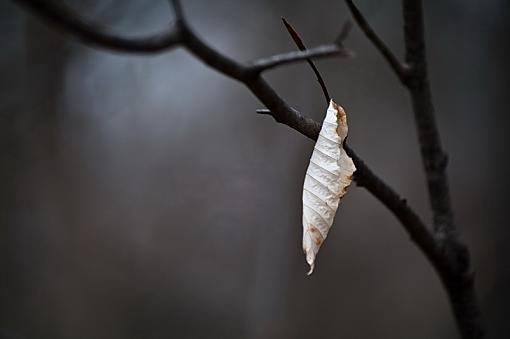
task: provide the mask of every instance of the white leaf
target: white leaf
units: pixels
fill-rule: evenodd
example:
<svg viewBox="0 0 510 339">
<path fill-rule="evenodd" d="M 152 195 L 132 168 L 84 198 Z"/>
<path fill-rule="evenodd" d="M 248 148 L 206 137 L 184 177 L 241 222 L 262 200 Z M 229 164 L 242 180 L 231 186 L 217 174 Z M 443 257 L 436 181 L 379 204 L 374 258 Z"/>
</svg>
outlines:
<svg viewBox="0 0 510 339">
<path fill-rule="evenodd" d="M 352 160 L 346 153 L 343 147 L 343 143 L 347 135 L 348 129 L 345 111 L 341 107 L 331 100 L 306 173 L 303 190 L 303 249 L 305 253 L 307 262 L 310 266 L 309 276 L 313 271 L 315 264 L 315 258 L 332 225 L 340 199 L 343 197 L 352 181 L 353 174 L 356 169 Z"/>
</svg>

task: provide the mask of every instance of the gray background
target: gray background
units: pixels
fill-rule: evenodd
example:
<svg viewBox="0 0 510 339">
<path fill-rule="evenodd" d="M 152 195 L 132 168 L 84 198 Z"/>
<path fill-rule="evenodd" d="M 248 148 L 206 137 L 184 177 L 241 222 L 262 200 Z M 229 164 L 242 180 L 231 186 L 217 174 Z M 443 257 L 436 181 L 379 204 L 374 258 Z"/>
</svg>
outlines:
<svg viewBox="0 0 510 339">
<path fill-rule="evenodd" d="M 0 338 L 432 338 L 451 338 L 457 335 L 445 293 L 435 273 L 393 216 L 365 190 L 353 186 L 337 213 L 335 224 L 319 255 L 315 273 L 309 278 L 301 246 L 301 187 L 313 143 L 296 132 L 254 112 L 261 105 L 246 88 L 208 68 L 181 49 L 153 56 L 126 55 L 88 48 L 40 22 L 9 1 L 0 2 L 0 58 L 0 203 Z M 449 174 L 457 221 L 471 250 L 477 272 L 477 289 L 491 338 L 509 338 L 509 290 L 507 191 L 508 67 L 509 1 L 425 1 L 426 31 L 433 92 L 444 145 L 450 156 Z M 318 62 L 333 97 L 347 109 L 349 120 L 351 146 L 428 221 L 430 215 L 408 94 L 371 44 L 355 26 L 345 45 L 357 52 L 354 59 L 329 59 Z M 349 15 L 343 1 L 195 1 L 183 1 L 186 14 L 205 41 L 238 60 L 247 60 L 295 49 L 279 19 L 287 16 L 310 47 L 332 41 Z M 173 18 L 166 1 L 75 1 L 70 2 L 81 14 L 120 34 L 134 36 L 163 30 Z M 312 73 L 304 63 L 272 71 L 266 78 L 291 105 L 317 120 L 322 120 L 326 106 Z M 359 1 L 359 6 L 373 26 L 399 57 L 404 52 L 399 1 Z"/>
</svg>

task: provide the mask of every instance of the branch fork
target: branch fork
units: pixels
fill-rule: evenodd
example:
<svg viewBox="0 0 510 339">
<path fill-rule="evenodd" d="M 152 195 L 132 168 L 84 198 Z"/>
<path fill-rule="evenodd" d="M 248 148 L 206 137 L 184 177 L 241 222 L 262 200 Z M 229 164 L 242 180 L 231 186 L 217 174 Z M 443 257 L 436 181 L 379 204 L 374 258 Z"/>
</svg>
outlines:
<svg viewBox="0 0 510 339">
<path fill-rule="evenodd" d="M 484 336 L 483 325 L 473 286 L 474 271 L 471 267 L 468 250 L 460 238 L 454 221 L 446 172 L 447 158 L 442 148 L 436 123 L 426 63 L 422 0 L 402 0 L 406 51 L 405 62 L 400 61 L 372 29 L 352 0 L 345 1 L 359 27 L 384 58 L 411 95 L 431 206 L 434 216 L 434 229 L 428 227 L 401 196 L 375 174 L 348 144 L 344 146 L 348 155 L 352 158 L 357 169 L 354 180 L 371 193 L 393 213 L 436 270 L 446 289 L 462 339 L 478 339 Z M 298 37 L 294 39 L 301 50 L 279 54 L 245 63 L 238 62 L 212 48 L 193 31 L 186 20 L 180 2 L 176 0 L 169 1 L 175 13 L 175 22 L 164 32 L 144 38 L 125 38 L 104 32 L 82 18 L 66 6 L 57 1 L 41 0 L 12 0 L 89 45 L 114 51 L 151 54 L 170 50 L 176 47 L 183 47 L 207 65 L 221 73 L 243 83 L 267 108 L 256 110 L 258 114 L 270 114 L 276 121 L 292 128 L 313 140 L 317 138 L 321 125 L 315 121 L 302 115 L 281 98 L 276 92 L 260 75 L 264 72 L 285 65 L 306 60 L 315 70 L 326 98 L 330 98 L 311 59 L 330 57 L 347 57 L 353 54 L 341 44 L 349 32 L 346 25 L 334 43 L 306 49 Z M 285 23 L 291 34 L 293 29 Z"/>
</svg>

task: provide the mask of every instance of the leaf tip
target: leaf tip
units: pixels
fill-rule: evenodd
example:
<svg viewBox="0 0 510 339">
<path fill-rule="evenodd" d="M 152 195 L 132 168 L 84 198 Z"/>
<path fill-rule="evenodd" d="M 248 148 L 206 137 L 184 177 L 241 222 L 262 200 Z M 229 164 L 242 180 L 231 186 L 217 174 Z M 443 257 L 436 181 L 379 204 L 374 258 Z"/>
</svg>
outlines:
<svg viewBox="0 0 510 339">
<path fill-rule="evenodd" d="M 314 262 L 310 263 L 309 262 L 310 268 L 308 272 L 307 271 L 307 276 L 309 276 L 313 273 L 315 264 L 314 263 Z"/>
</svg>

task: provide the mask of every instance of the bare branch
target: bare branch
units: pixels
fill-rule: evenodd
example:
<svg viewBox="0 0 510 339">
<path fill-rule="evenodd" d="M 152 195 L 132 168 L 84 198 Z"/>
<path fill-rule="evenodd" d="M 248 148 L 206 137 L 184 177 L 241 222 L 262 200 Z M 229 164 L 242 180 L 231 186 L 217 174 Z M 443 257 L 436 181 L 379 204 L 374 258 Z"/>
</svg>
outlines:
<svg viewBox="0 0 510 339">
<path fill-rule="evenodd" d="M 365 188 L 371 193 L 393 213 L 405 228 L 411 238 L 430 260 L 433 265 L 443 261 L 433 235 L 413 209 L 408 205 L 406 200 L 400 197 L 399 194 L 375 174 L 355 152 L 351 147 L 346 144 L 344 146 L 348 154 L 353 160 L 357 170 L 354 174 L 354 179 L 358 185 Z M 317 139 L 321 126 L 319 123 L 315 123 L 309 127 L 311 129 L 297 130 L 313 140 Z M 256 109 L 257 114 L 270 115 L 278 122 L 286 124 L 279 116 L 279 114 L 267 109 Z"/>
<path fill-rule="evenodd" d="M 83 19 L 72 10 L 60 2 L 39 0 L 14 0 L 46 20 L 58 26 L 66 32 L 71 34 L 86 43 L 94 46 L 118 51 L 140 53 L 155 53 L 175 47 L 182 41 L 178 30 L 175 26 L 162 33 L 147 37 L 137 38 L 129 38 L 119 37 L 109 33 L 104 32 L 94 24 Z"/>
<path fill-rule="evenodd" d="M 349 20 L 345 22 L 343 27 L 341 31 L 335 40 L 335 43 L 341 45 L 339 46 L 343 46 L 343 41 L 346 39 L 350 32 L 352 28 L 352 24 L 350 20 Z"/>
<path fill-rule="evenodd" d="M 183 24 L 180 28 L 183 40 L 182 45 L 191 53 L 206 64 L 227 76 L 243 82 L 252 81 L 253 77 L 248 67 L 215 50 L 206 43 L 187 25 Z"/>
<path fill-rule="evenodd" d="M 354 151 L 351 147 L 346 144 L 344 146 L 349 156 L 353 159 L 357 169 L 354 175 L 354 179 L 358 185 L 366 188 L 382 203 L 391 211 L 404 227 L 408 233 L 410 237 L 424 253 L 429 260 L 436 268 L 444 265 L 444 260 L 438 247 L 435 237 L 418 215 L 398 193 L 375 174 Z"/>
<path fill-rule="evenodd" d="M 402 82 L 409 89 L 412 99 L 421 153 L 427 180 L 430 201 L 434 217 L 434 235 L 443 253 L 442 266 L 436 267 L 447 290 L 459 329 L 463 338 L 482 338 L 484 332 L 479 308 L 474 291 L 472 270 L 468 250 L 460 239 L 454 221 L 446 172 L 447 158 L 442 148 L 436 122 L 428 75 L 426 58 L 422 0 L 403 0 L 403 7 L 404 29 L 406 52 L 406 64 L 400 63 L 369 25 L 352 0 L 345 0 L 348 6 L 360 27 L 369 39 L 383 55 Z"/>
<path fill-rule="evenodd" d="M 349 21 L 345 23 L 339 35 L 333 44 L 319 46 L 311 49 L 307 49 L 298 34 L 286 20 L 283 16 L 282 19 L 286 27 L 294 41 L 300 50 L 299 52 L 290 52 L 276 55 L 266 58 L 264 58 L 253 61 L 249 67 L 256 73 L 260 73 L 267 70 L 283 65 L 300 61 L 306 60 L 313 70 L 322 89 L 328 104 L 330 99 L 325 83 L 320 73 L 311 59 L 315 59 L 332 56 L 350 57 L 355 54 L 351 51 L 343 46 L 343 40 L 348 36 L 351 26 Z"/>
<path fill-rule="evenodd" d="M 326 100 L 326 103 L 328 106 L 331 99 L 324 81 L 318 69 L 312 61 L 311 59 L 307 59 L 307 63 L 309 64 L 316 76 L 318 82 L 323 92 L 324 96 Z M 304 44 L 302 40 L 297 32 L 283 16 L 282 20 L 285 26 L 292 38 L 295 43 L 300 50 L 306 50 L 306 46 Z M 346 27 L 351 27 L 345 23 L 343 30 L 342 28 L 342 33 L 346 31 Z M 343 36 L 340 34 L 340 38 Z M 338 43 L 341 44 L 341 41 Z"/>
<path fill-rule="evenodd" d="M 422 6 L 421 0 L 403 0 L 403 12 L 405 28 L 406 60 L 411 67 L 407 68 L 398 61 L 370 27 L 351 0 L 346 1 L 361 28 L 382 54 L 411 93 L 417 126 L 421 151 L 427 178 L 430 200 L 434 214 L 434 232 L 430 231 L 418 216 L 396 192 L 372 172 L 353 150 L 346 145 L 346 150 L 352 158 L 357 168 L 355 179 L 358 184 L 364 187 L 386 206 L 399 220 L 416 244 L 423 252 L 437 271 L 447 290 L 459 328 L 463 338 L 483 338 L 483 328 L 473 286 L 473 279 L 468 250 L 460 240 L 454 223 L 446 174 L 446 157 L 442 149 L 436 124 L 427 72 Z M 260 114 L 269 114 L 276 120 L 315 140 L 321 128 L 320 124 L 302 115 L 282 99 L 260 75 L 261 71 L 289 63 L 328 55 L 333 50 L 328 50 L 328 45 L 305 51 L 281 55 L 255 61 L 247 65 L 238 62 L 210 47 L 187 24 L 178 0 L 171 0 L 176 16 L 176 26 L 163 33 L 145 38 L 122 38 L 103 32 L 94 25 L 85 21 L 64 5 L 40 0 L 14 0 L 88 44 L 116 51 L 153 53 L 181 45 L 206 64 L 225 75 L 243 83 L 268 108 L 256 111 Z M 344 50 L 339 41 L 335 53 Z M 341 33 L 341 40 L 347 34 Z M 305 48 L 301 41 L 300 48 Z"/>
<path fill-rule="evenodd" d="M 406 52 L 406 62 L 412 67 L 407 82 L 412 101 L 421 153 L 426 176 L 430 202 L 434 217 L 434 233 L 439 240 L 448 261 L 444 272 L 440 272 L 446 288 L 449 292 L 450 299 L 457 324 L 463 338 L 481 338 L 485 335 L 480 311 L 474 290 L 473 272 L 467 247 L 461 240 L 454 219 L 446 170 L 447 164 L 447 157 L 442 147 L 440 137 L 435 118 L 435 113 L 428 75 L 426 55 L 424 27 L 423 8 L 421 0 L 403 0 L 404 33 Z"/>
<path fill-rule="evenodd" d="M 336 44 L 331 44 L 327 45 L 324 45 L 300 51 L 295 51 L 279 54 L 269 57 L 260 59 L 253 61 L 249 67 L 254 71 L 259 73 L 276 67 L 293 63 L 299 62 L 304 60 L 322 58 L 334 56 L 346 57 L 350 57 L 354 54 L 352 51 Z"/>
<path fill-rule="evenodd" d="M 407 86 L 408 66 L 405 64 L 401 63 L 398 59 L 378 36 L 361 13 L 352 0 L 346 0 L 346 3 L 354 18 L 358 25 L 367 37 L 374 45 L 384 57 L 396 74 L 402 83 Z"/>
<path fill-rule="evenodd" d="M 169 1 L 175 15 L 177 21 L 180 22 L 184 21 L 184 13 L 182 9 L 182 6 L 179 0 L 171 0 Z"/>
<path fill-rule="evenodd" d="M 447 157 L 442 148 L 440 137 L 435 117 L 435 112 L 428 78 L 422 8 L 421 1 L 411 1 L 403 0 L 404 31 L 406 51 L 406 60 L 412 67 L 409 83 L 418 134 L 420 147 L 429 190 L 430 201 L 434 215 L 435 232 L 443 234 L 452 232 L 454 227 L 453 216 L 446 173 Z"/>
</svg>

